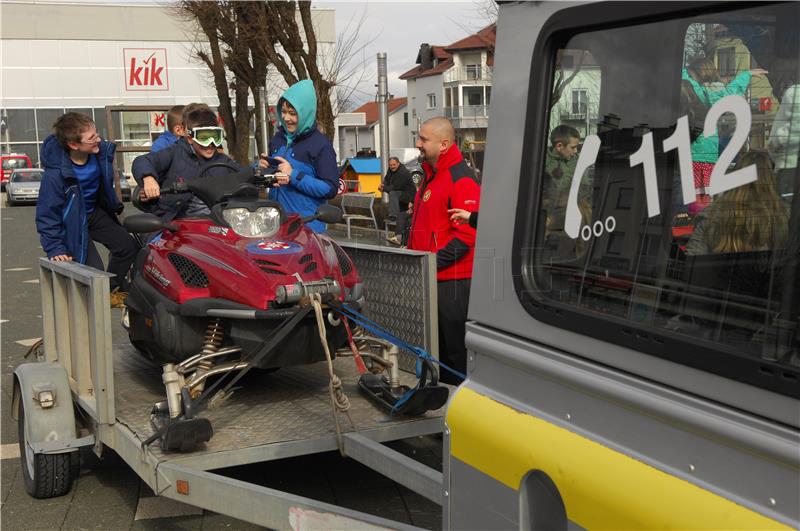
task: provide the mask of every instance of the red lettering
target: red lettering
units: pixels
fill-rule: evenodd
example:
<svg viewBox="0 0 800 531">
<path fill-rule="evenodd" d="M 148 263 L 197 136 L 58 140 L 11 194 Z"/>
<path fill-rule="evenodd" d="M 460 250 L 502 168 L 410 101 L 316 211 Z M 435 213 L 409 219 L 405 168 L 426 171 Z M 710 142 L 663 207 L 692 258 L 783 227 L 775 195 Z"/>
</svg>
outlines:
<svg viewBox="0 0 800 531">
<path fill-rule="evenodd" d="M 156 63 L 156 57 L 152 57 L 152 62 L 150 68 L 151 72 L 150 73 L 150 78 L 151 84 L 156 85 L 162 86 L 163 84 L 161 77 L 161 73 L 164 69 L 163 66 L 157 68 Z"/>
<path fill-rule="evenodd" d="M 136 57 L 132 58 L 131 57 L 130 70 L 129 85 L 133 86 L 134 85 L 142 85 L 142 82 L 139 76 L 143 68 L 141 67 L 136 67 Z"/>
<path fill-rule="evenodd" d="M 158 127 L 164 127 L 165 125 L 165 115 L 166 114 L 163 113 L 155 115 L 155 126 Z"/>
</svg>

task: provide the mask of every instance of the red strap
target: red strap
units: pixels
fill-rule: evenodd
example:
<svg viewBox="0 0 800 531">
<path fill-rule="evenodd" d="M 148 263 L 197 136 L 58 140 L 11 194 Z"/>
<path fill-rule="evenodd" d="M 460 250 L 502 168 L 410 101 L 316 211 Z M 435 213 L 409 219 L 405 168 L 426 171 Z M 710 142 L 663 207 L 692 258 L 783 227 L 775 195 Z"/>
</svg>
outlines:
<svg viewBox="0 0 800 531">
<path fill-rule="evenodd" d="M 359 352 L 354 343 L 353 337 L 346 317 L 342 316 L 342 320 L 348 335 L 348 341 L 351 349 L 353 353 L 354 359 L 358 372 L 362 375 L 366 373 L 367 369 L 362 358 L 361 357 Z"/>
</svg>

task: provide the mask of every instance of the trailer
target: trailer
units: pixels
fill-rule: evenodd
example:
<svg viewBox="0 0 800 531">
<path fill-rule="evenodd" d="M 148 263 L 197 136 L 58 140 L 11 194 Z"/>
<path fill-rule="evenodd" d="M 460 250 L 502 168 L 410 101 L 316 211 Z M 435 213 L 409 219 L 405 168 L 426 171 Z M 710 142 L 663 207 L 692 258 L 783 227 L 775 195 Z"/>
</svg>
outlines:
<svg viewBox="0 0 800 531">
<path fill-rule="evenodd" d="M 420 417 L 391 417 L 358 393 L 358 373 L 351 358 L 338 357 L 333 364 L 349 399 L 351 424 L 343 417 L 341 438 L 337 436 L 328 396 L 328 373 L 324 364 L 289 367 L 273 373 L 249 374 L 243 387 L 202 414 L 211 421 L 215 434 L 200 450 L 189 453 L 164 453 L 158 444 L 142 444 L 154 433 L 149 420 L 152 406 L 165 397 L 160 368 L 151 364 L 128 343 L 113 343 L 108 283 L 110 274 L 70 262 L 52 262 L 43 258 L 39 261 L 44 333 L 44 361 L 20 365 L 15 372 L 12 410 L 19 423 L 22 468 L 28 494 L 43 498 L 66 494 L 79 471 L 79 448 L 90 446 L 99 457 L 107 447 L 115 451 L 157 495 L 275 529 L 333 528 L 340 529 L 390 528 L 407 530 L 413 526 L 219 475 L 214 470 L 336 450 L 441 505 L 443 474 L 385 446 L 384 442 L 442 432 L 443 410 L 430 412 Z M 350 245 L 348 251 L 358 257 L 367 283 L 387 282 L 387 276 L 374 269 L 391 268 L 389 279 L 395 291 L 407 289 L 405 327 L 397 333 L 429 348 L 436 344 L 435 309 L 435 267 L 432 255 L 365 245 Z M 376 312 L 381 310 L 380 286 L 376 286 Z M 403 374 L 403 383 L 413 385 L 413 375 Z M 410 367 L 410 359 L 400 365 Z"/>
</svg>

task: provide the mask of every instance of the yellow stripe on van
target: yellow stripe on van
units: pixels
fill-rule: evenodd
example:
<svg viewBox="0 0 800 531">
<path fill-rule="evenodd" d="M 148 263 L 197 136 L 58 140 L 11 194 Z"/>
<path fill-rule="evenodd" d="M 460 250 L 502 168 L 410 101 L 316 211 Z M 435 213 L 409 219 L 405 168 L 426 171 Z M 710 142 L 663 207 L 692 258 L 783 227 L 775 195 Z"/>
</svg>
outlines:
<svg viewBox="0 0 800 531">
<path fill-rule="evenodd" d="M 790 529 L 782 524 L 715 494 L 586 438 L 538 418 L 518 411 L 467 388 L 462 388 L 454 396 L 447 412 L 447 421 L 451 434 L 451 455 L 518 492 L 522 480 L 529 471 L 540 470 L 548 474 L 557 486 L 564 501 L 569 519 L 587 529 L 759 529 Z M 458 496 L 455 484 L 453 497 Z"/>
</svg>

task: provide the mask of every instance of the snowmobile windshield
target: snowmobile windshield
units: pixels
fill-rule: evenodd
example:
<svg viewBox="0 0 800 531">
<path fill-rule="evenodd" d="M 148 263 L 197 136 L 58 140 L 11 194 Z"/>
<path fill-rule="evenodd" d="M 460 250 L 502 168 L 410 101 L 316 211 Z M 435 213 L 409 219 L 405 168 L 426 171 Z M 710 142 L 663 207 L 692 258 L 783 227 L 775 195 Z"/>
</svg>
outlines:
<svg viewBox="0 0 800 531">
<path fill-rule="evenodd" d="M 201 178 L 190 181 L 186 183 L 189 190 L 210 208 L 219 203 L 235 195 L 241 198 L 248 198 L 257 199 L 258 192 L 255 186 L 256 179 L 252 168 L 241 169 L 230 164 L 224 163 L 215 163 L 207 166 L 201 173 Z M 221 167 L 232 169 L 231 173 L 224 175 L 218 174 L 212 175 L 208 173 L 210 169 Z M 252 187 L 243 186 L 248 184 L 253 185 Z"/>
</svg>

